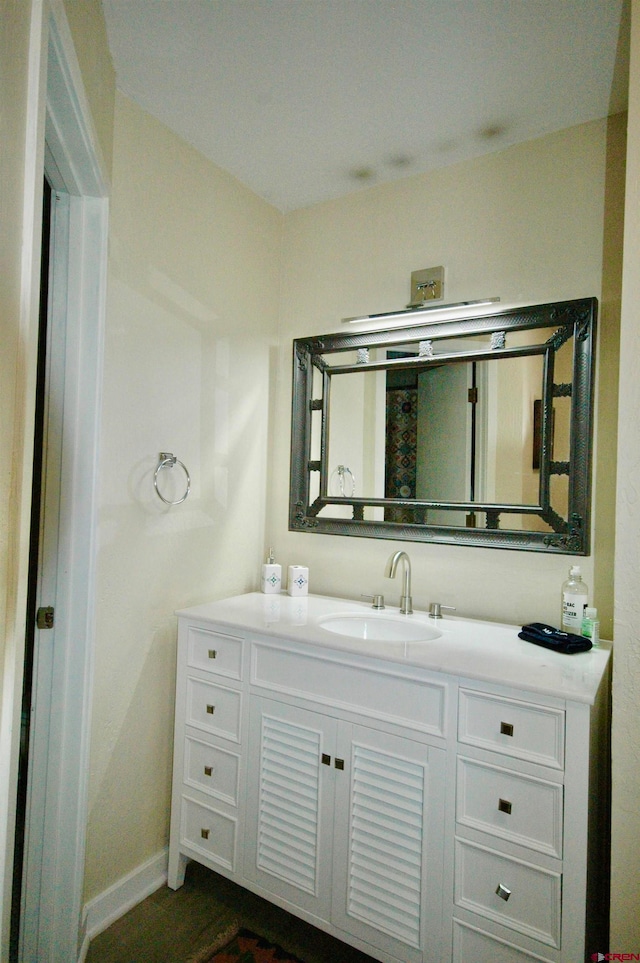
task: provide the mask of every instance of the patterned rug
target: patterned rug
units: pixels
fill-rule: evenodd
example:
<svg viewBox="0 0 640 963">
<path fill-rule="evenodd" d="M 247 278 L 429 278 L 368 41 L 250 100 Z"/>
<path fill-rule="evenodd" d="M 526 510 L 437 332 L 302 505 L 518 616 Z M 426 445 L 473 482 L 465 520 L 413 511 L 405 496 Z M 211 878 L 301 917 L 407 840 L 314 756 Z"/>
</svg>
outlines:
<svg viewBox="0 0 640 963">
<path fill-rule="evenodd" d="M 204 959 L 202 963 L 304 963 L 299 958 L 290 954 L 278 946 L 270 942 L 247 929 L 240 929 L 230 942 Z"/>
</svg>

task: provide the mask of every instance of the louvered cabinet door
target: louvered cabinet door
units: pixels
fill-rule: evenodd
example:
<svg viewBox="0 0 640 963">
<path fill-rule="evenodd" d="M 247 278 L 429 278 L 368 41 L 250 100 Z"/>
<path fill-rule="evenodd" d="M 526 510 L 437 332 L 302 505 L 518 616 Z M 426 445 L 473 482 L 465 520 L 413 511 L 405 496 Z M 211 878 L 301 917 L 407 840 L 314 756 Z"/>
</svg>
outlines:
<svg viewBox="0 0 640 963">
<path fill-rule="evenodd" d="M 332 828 L 334 795 L 334 752 L 337 724 L 334 719 L 293 706 L 262 698 L 251 698 L 247 799 L 247 831 L 244 866 L 245 876 L 258 885 L 265 895 L 272 895 L 323 920 L 329 921 Z"/>
<path fill-rule="evenodd" d="M 414 963 L 425 960 L 439 960 L 441 952 L 445 766 L 445 751 L 364 727 L 340 722 L 338 729 L 337 756 L 344 761 L 344 770 L 336 772 L 336 810 L 334 836 L 334 874 L 332 918 L 335 925 L 382 951 L 385 959 Z"/>
</svg>

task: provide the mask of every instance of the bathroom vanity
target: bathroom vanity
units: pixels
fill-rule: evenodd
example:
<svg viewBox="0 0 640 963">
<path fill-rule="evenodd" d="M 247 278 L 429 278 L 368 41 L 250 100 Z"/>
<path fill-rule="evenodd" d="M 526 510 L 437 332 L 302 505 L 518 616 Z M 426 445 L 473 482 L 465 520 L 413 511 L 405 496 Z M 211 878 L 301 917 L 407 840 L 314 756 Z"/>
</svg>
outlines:
<svg viewBox="0 0 640 963">
<path fill-rule="evenodd" d="M 430 619 L 424 614 L 400 615 L 397 609 L 373 610 L 364 603 L 320 597 L 294 598 L 252 593 L 179 612 L 174 766 L 168 885 L 179 888 L 189 859 L 195 860 L 385 963 L 528 963 L 575 963 L 606 947 L 608 856 L 608 648 L 567 656 L 519 640 L 518 627 L 456 618 Z"/>
</svg>

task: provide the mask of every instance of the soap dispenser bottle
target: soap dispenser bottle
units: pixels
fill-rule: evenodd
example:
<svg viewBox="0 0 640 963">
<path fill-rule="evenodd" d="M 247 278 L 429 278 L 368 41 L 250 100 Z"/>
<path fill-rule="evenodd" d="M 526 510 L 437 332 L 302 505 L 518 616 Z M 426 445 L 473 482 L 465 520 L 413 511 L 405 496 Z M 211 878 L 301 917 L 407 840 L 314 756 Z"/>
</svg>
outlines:
<svg viewBox="0 0 640 963">
<path fill-rule="evenodd" d="M 266 563 L 262 565 L 261 590 L 264 594 L 275 594 L 280 593 L 282 580 L 281 565 L 274 562 L 273 548 L 270 548 L 268 557 Z"/>
<path fill-rule="evenodd" d="M 588 589 L 582 578 L 580 566 L 575 565 L 570 568 L 568 579 L 562 585 L 562 617 L 561 628 L 565 631 L 576 634 L 581 634 L 584 611 L 588 604 Z"/>
</svg>

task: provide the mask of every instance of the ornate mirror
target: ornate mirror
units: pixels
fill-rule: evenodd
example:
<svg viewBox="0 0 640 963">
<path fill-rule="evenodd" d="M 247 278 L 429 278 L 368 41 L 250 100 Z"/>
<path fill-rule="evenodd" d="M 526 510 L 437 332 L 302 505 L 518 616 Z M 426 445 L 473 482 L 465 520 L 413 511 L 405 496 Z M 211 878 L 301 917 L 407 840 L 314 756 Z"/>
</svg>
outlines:
<svg viewBox="0 0 640 963">
<path fill-rule="evenodd" d="M 338 333 L 294 340 L 290 508 L 290 530 L 579 554 L 589 554 L 590 496 L 596 298 L 508 309 L 454 320 L 411 324 L 368 333 Z"/>
</svg>

